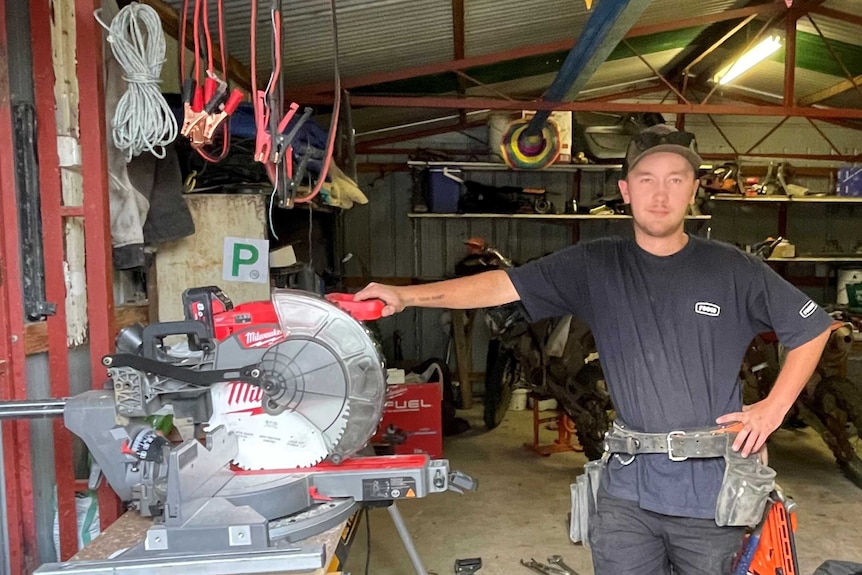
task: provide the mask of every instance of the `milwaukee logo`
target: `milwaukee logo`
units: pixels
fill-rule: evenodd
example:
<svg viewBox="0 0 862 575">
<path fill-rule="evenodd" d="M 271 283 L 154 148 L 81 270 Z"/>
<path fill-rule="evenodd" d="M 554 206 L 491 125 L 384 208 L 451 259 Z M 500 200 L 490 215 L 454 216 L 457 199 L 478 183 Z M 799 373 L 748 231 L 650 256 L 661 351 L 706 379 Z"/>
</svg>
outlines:
<svg viewBox="0 0 862 575">
<path fill-rule="evenodd" d="M 284 333 L 278 327 L 266 330 L 251 330 L 244 332 L 239 335 L 241 344 L 246 348 L 252 348 L 267 347 L 279 343 L 285 339 Z"/>
<path fill-rule="evenodd" d="M 817 304 L 811 300 L 810 300 L 800 309 L 799 313 L 801 317 L 806 318 L 810 317 L 817 309 Z"/>
<path fill-rule="evenodd" d="M 238 404 L 247 405 L 260 405 L 263 394 L 263 389 L 244 382 L 229 382 L 228 406 L 233 406 Z"/>
<path fill-rule="evenodd" d="M 712 303 L 706 302 L 697 302 L 694 309 L 695 313 L 702 315 L 713 317 L 719 317 L 721 310 L 720 306 Z"/>
<path fill-rule="evenodd" d="M 417 411 L 423 408 L 429 408 L 434 407 L 423 399 L 400 400 L 396 399 L 385 402 L 385 409 L 397 411 Z"/>
<path fill-rule="evenodd" d="M 262 406 L 263 390 L 260 388 L 244 382 L 229 382 L 228 386 L 227 409 L 224 414 L 236 414 L 245 413 L 251 415 L 262 415 L 265 413 Z"/>
</svg>

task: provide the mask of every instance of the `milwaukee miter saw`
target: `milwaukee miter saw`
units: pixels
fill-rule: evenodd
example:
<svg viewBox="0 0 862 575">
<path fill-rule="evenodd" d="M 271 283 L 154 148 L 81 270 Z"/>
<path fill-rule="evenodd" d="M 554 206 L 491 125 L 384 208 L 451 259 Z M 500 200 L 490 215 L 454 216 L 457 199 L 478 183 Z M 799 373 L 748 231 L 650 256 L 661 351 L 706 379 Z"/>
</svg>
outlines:
<svg viewBox="0 0 862 575">
<path fill-rule="evenodd" d="M 295 290 L 274 290 L 271 301 L 234 305 L 216 286 L 186 290 L 183 297 L 186 320 L 126 328 L 117 338 L 117 352 L 102 359 L 110 377 L 108 389 L 90 391 L 57 403 L 56 414 L 62 413 L 66 426 L 86 443 L 97 467 L 124 503 L 155 520 L 144 541 L 111 560 L 45 565 L 36 571 L 43 574 L 96 573 L 305 573 L 323 567 L 325 549 L 300 543 L 341 524 L 364 503 L 389 502 L 450 490 L 474 489 L 471 478 L 449 469 L 447 460 L 432 460 L 425 456 L 357 457 L 375 432 L 382 414 L 386 393 L 386 372 L 378 345 L 360 320 L 380 318 L 382 301 L 352 302 L 352 296 L 331 295 L 326 298 Z M 394 503 L 388 507 L 417 572 L 425 573 Z M 152 423 L 159 415 L 172 417 L 171 434 L 158 433 Z M 18 416 L 36 416 L 27 412 L 26 402 L 18 402 Z"/>
</svg>

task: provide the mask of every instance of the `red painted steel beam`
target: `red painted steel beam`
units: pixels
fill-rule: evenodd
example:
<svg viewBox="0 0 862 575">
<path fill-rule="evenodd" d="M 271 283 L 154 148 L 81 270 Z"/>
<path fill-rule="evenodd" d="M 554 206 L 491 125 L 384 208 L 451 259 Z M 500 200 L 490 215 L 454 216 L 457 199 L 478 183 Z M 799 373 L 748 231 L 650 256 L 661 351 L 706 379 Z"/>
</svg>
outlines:
<svg viewBox="0 0 862 575">
<path fill-rule="evenodd" d="M 466 69 L 475 67 L 495 64 L 511 60 L 570 50 L 574 44 L 573 40 L 568 39 L 522 47 L 514 49 L 449 61 L 405 68 L 400 70 L 382 72 L 350 78 L 346 78 L 341 81 L 342 87 L 349 90 L 361 87 Z M 648 26 L 635 26 L 626 34 L 625 38 L 632 38 L 736 19 L 745 18 L 753 14 L 769 16 L 787 9 L 783 5 L 772 1 L 757 5 L 696 17 L 653 24 Z M 326 81 L 297 87 L 291 91 L 291 98 L 300 101 L 315 94 L 333 92 L 333 82 Z"/>
<path fill-rule="evenodd" d="M 55 83 L 51 42 L 40 40 L 31 43 L 37 128 L 37 143 L 46 299 L 56 305 L 56 314 L 47 318 L 48 358 L 51 396 L 57 398 L 70 397 L 69 367 L 67 339 L 65 261 L 65 252 L 62 187 L 57 146 Z M 76 515 L 72 434 L 65 428 L 61 419 L 57 418 L 53 422 L 55 477 L 57 488 L 57 503 L 61 560 L 68 560 L 77 550 L 77 520 Z M 48 0 L 32 0 L 30 4 L 31 39 L 51 38 L 52 11 Z"/>
<path fill-rule="evenodd" d="M 856 14 L 849 13 L 826 7 L 819 6 L 810 11 L 831 18 L 860 26 L 862 26 L 862 17 L 858 13 Z"/>
<path fill-rule="evenodd" d="M 789 107 L 794 106 L 796 102 L 795 95 L 795 77 L 796 57 L 797 19 L 788 16 L 785 21 L 785 58 L 784 89 L 783 93 L 784 99 L 784 106 Z"/>
<path fill-rule="evenodd" d="M 105 378 L 105 369 L 101 360 L 104 355 L 113 351 L 113 338 L 114 308 L 112 278 L 112 244 L 111 240 L 106 145 L 108 136 L 105 119 L 102 41 L 102 29 L 91 15 L 102 3 L 98 0 L 76 0 L 76 17 L 77 61 L 86 65 L 79 65 L 77 71 L 80 100 L 79 108 L 80 140 L 87 144 L 82 146 L 82 173 L 84 196 L 86 271 L 89 324 L 89 338 L 93 388 L 101 388 Z"/>
<path fill-rule="evenodd" d="M 518 100 L 512 101 L 487 98 L 423 97 L 373 96 L 352 95 L 351 101 L 354 106 L 417 108 L 516 110 L 530 109 L 535 110 L 600 112 L 624 113 L 629 112 L 650 112 L 680 114 L 746 115 L 755 116 L 781 116 L 823 118 L 838 118 L 855 119 L 862 118 L 862 109 L 770 106 L 747 106 L 723 104 L 681 104 L 677 103 L 661 104 L 605 102 L 593 101 L 555 102 Z"/>
<path fill-rule="evenodd" d="M 0 76 L 0 149 L 5 150 L 0 156 L 0 339 L 0 399 L 6 400 L 27 399 L 26 361 L 24 346 L 24 301 L 22 283 L 16 178 L 11 98 L 9 79 L 8 37 L 6 30 L 7 0 L 0 0 Z M 6 516 L 1 519 L 7 523 L 9 562 L 14 575 L 29 573 L 38 566 L 32 473 L 30 426 L 27 420 L 2 421 L 4 460 Z"/>
<path fill-rule="evenodd" d="M 774 153 L 751 153 L 741 154 L 746 158 L 776 158 L 778 157 L 789 160 L 797 159 L 806 160 L 816 160 L 840 162 L 850 162 L 859 161 L 859 156 L 846 155 L 840 154 L 801 154 L 787 153 L 779 151 Z M 733 161 L 738 160 L 740 156 L 736 154 L 726 153 L 716 153 L 712 154 L 706 153 L 700 154 L 704 160 L 717 161 Z"/>
<path fill-rule="evenodd" d="M 635 98 L 644 95 L 655 93 L 666 89 L 665 85 L 657 84 L 648 86 L 600 96 L 578 100 L 584 102 L 608 102 L 631 98 Z"/>
<path fill-rule="evenodd" d="M 89 347 L 92 388 L 101 388 L 106 376 L 101 357 L 113 351 L 114 315 L 112 258 L 112 239 L 110 228 L 108 170 L 106 151 L 107 134 L 105 116 L 104 89 L 104 70 L 102 44 L 102 29 L 93 16 L 95 10 L 101 8 L 101 0 L 75 0 L 77 70 L 79 93 L 79 113 L 80 141 L 84 143 L 82 147 L 82 175 L 84 194 L 86 275 L 89 328 Z M 119 515 L 119 501 L 104 483 L 99 491 L 100 517 L 103 527 L 113 522 Z"/>
<path fill-rule="evenodd" d="M 466 58 L 465 47 L 465 0 L 451 0 L 452 9 L 453 29 L 453 55 L 455 61 Z"/>
</svg>

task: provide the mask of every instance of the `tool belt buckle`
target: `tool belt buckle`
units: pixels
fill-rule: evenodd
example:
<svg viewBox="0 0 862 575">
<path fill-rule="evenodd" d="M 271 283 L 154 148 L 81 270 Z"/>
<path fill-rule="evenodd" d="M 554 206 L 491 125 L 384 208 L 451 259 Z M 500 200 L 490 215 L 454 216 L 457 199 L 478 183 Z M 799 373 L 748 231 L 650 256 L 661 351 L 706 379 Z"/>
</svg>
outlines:
<svg viewBox="0 0 862 575">
<path fill-rule="evenodd" d="M 678 462 L 687 460 L 689 458 L 686 456 L 674 456 L 673 451 L 672 442 L 673 438 L 685 436 L 687 432 L 680 430 L 669 431 L 666 437 L 667 447 L 667 455 L 669 460 Z"/>
</svg>

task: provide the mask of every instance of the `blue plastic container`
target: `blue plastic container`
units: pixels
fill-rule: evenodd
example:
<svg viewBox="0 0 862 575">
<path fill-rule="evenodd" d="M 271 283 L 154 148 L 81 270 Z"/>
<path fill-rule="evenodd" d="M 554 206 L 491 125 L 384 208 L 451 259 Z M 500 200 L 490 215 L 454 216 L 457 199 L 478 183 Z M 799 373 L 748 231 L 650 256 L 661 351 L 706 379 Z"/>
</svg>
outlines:
<svg viewBox="0 0 862 575">
<path fill-rule="evenodd" d="M 461 170 L 441 167 L 429 168 L 427 173 L 426 200 L 429 211 L 433 213 L 458 213 L 461 186 L 463 182 Z"/>
</svg>

